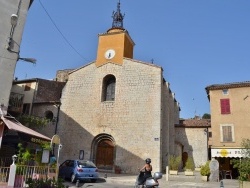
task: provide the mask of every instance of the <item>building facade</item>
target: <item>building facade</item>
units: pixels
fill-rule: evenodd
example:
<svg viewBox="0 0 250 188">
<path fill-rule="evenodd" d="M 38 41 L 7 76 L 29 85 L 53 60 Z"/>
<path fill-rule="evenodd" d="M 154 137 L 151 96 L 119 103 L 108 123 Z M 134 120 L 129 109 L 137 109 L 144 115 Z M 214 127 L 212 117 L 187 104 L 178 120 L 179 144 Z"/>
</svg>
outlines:
<svg viewBox="0 0 250 188">
<path fill-rule="evenodd" d="M 18 125 L 15 127 L 9 128 L 6 123 L 7 128 L 4 129 L 4 133 L 2 139 L 2 144 L 0 150 L 0 160 L 4 160 L 4 158 L 11 158 L 15 153 L 19 142 L 34 143 L 29 146 L 32 146 L 35 151 L 36 147 L 41 148 L 34 144 L 41 138 L 33 134 L 34 130 L 50 138 L 55 134 L 57 128 L 58 116 L 60 108 L 60 102 L 61 92 L 66 82 L 60 82 L 49 80 L 34 78 L 35 79 L 18 80 L 14 81 L 13 84 L 10 95 L 8 114 L 5 118 L 9 117 L 12 121 L 14 117 L 23 123 L 28 128 L 25 133 L 19 129 L 20 125 L 19 121 L 14 121 Z M 29 117 L 34 119 L 34 121 L 24 121 Z M 1 120 L 1 125 L 4 125 Z M 31 139 L 36 137 L 36 140 Z"/>
<path fill-rule="evenodd" d="M 33 1 L 34 0 L 2 0 L 0 3 L 0 26 L 1 24 L 0 31 L 0 73 L 1 77 L 0 82 L 0 117 L 7 115 L 8 104 L 13 81 L 16 64 L 19 58 L 20 46 L 24 27 L 28 11 Z M 4 132 L 6 126 L 4 122 L 0 119 L 0 148 L 1 148 Z"/>
<path fill-rule="evenodd" d="M 242 147 L 241 144 L 243 138 L 249 138 L 249 133 L 250 127 L 249 123 L 250 119 L 249 113 L 250 115 L 250 82 L 239 82 L 235 83 L 221 84 L 216 84 L 205 87 L 210 101 L 211 119 L 212 140 L 211 153 L 212 157 L 218 158 L 220 165 L 220 170 L 232 170 L 233 176 L 237 176 L 237 171 L 231 167 L 230 160 L 234 158 L 239 158 L 243 157 L 241 151 Z"/>
<path fill-rule="evenodd" d="M 48 125 L 40 127 L 35 127 L 31 125 L 32 129 L 36 130 L 41 133 L 51 138 L 56 132 L 57 127 L 58 116 L 60 108 L 60 99 L 62 90 L 65 85 L 65 82 L 60 82 L 38 78 L 30 79 L 20 80 L 14 81 L 11 91 L 8 112 L 13 116 L 17 117 L 21 115 L 25 115 L 48 119 L 50 123 Z"/>
<path fill-rule="evenodd" d="M 174 153 L 174 134 L 174 125 L 179 122 L 179 113 L 180 109 L 179 105 L 170 89 L 169 84 L 163 77 L 163 71 L 162 67 L 133 59 L 133 51 L 134 43 L 127 30 L 123 28 L 123 16 L 120 11 L 120 3 L 118 3 L 117 10 L 113 15 L 113 21 L 112 28 L 105 33 L 99 34 L 99 40 L 96 61 L 92 62 L 69 73 L 68 80 L 63 90 L 61 100 L 60 118 L 58 124 L 58 131 L 63 147 L 61 151 L 60 160 L 73 159 L 78 158 L 80 153 L 84 153 L 84 158 L 89 159 L 95 162 L 99 168 L 111 170 L 117 166 L 121 169 L 123 173 L 137 173 L 137 169 L 144 164 L 147 157 L 151 158 L 154 171 L 164 171 L 167 164 L 167 157 L 170 153 Z"/>
<path fill-rule="evenodd" d="M 0 73 L 1 77 L 0 82 L 0 104 L 3 106 L 8 107 L 8 102 L 14 76 L 15 69 L 17 61 L 18 61 L 22 36 L 25 23 L 29 7 L 32 5 L 33 0 L 2 0 L 0 3 L 0 18 L 1 16 L 0 25 L 1 25 L 0 30 L 0 45 L 1 43 L 0 50 Z"/>
<path fill-rule="evenodd" d="M 198 117 L 191 119 L 180 120 L 180 124 L 176 125 L 175 126 L 175 148 L 176 153 L 174 153 L 178 156 L 182 156 L 182 162 L 181 167 L 184 168 L 187 160 L 190 156 L 192 158 L 194 163 L 195 167 L 200 167 L 200 166 L 205 164 L 210 158 L 211 160 L 210 153 L 210 135 L 211 131 L 210 128 L 211 126 L 210 119 L 201 119 Z"/>
</svg>

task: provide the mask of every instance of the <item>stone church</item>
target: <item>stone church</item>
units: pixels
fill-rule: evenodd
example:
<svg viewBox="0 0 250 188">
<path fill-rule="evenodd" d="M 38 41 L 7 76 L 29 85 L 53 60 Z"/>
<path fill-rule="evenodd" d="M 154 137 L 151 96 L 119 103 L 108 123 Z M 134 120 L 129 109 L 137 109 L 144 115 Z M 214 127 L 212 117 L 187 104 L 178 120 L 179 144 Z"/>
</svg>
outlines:
<svg viewBox="0 0 250 188">
<path fill-rule="evenodd" d="M 153 171 L 164 171 L 167 164 L 168 156 L 175 153 L 175 124 L 179 123 L 180 106 L 170 88 L 170 84 L 163 78 L 163 68 L 154 64 L 133 59 L 133 54 L 134 42 L 128 32 L 123 26 L 124 15 L 120 11 L 120 1 L 117 5 L 117 10 L 113 13 L 113 17 L 112 27 L 105 32 L 98 35 L 99 39 L 96 60 L 90 63 L 72 71 L 68 75 L 67 82 L 62 92 L 61 103 L 57 134 L 60 136 L 63 147 L 60 153 L 60 162 L 69 159 L 78 159 L 80 156 L 94 161 L 100 169 L 113 170 L 118 166 L 123 173 L 137 173 L 137 169 L 144 164 L 146 158 L 152 158 Z"/>
</svg>

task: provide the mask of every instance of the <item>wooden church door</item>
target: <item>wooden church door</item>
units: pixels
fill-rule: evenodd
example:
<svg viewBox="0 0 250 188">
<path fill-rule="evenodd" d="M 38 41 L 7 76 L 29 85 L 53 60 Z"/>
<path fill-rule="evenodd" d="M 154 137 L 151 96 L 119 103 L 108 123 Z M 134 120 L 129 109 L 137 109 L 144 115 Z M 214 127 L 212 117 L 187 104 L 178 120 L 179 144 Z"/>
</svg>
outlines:
<svg viewBox="0 0 250 188">
<path fill-rule="evenodd" d="M 112 168 L 114 164 L 114 147 L 113 143 L 109 140 L 102 140 L 102 141 L 98 143 L 96 157 L 96 163 L 97 167 L 101 168 L 105 168 L 112 169 Z"/>
</svg>

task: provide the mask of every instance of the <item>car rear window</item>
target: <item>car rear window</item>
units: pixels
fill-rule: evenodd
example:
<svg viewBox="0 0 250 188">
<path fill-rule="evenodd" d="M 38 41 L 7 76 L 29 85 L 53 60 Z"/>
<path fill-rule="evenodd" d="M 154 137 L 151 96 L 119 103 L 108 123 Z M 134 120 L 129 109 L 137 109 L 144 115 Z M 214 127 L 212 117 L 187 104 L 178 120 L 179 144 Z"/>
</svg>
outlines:
<svg viewBox="0 0 250 188">
<path fill-rule="evenodd" d="M 89 161 L 78 161 L 78 166 L 82 168 L 96 168 L 95 164 L 93 162 Z"/>
</svg>

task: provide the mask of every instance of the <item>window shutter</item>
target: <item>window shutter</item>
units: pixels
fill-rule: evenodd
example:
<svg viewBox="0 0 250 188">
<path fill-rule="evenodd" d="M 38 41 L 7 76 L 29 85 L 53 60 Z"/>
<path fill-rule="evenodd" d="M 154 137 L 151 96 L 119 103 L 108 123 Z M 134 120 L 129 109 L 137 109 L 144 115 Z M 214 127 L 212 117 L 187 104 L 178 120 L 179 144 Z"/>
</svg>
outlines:
<svg viewBox="0 0 250 188">
<path fill-rule="evenodd" d="M 224 126 L 222 127 L 223 135 L 223 142 L 232 142 L 232 127 L 230 126 Z"/>
<path fill-rule="evenodd" d="M 221 114 L 230 114 L 230 99 L 222 99 L 220 100 L 221 108 Z"/>
</svg>

